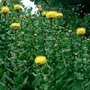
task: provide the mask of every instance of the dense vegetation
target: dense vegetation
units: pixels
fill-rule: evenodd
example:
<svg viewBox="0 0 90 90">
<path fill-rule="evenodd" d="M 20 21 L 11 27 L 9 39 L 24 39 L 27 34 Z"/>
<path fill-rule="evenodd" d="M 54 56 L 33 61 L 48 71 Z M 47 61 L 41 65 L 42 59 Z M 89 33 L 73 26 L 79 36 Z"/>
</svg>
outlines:
<svg viewBox="0 0 90 90">
<path fill-rule="evenodd" d="M 89 12 L 84 15 L 83 18 L 79 18 L 76 12 L 73 10 L 74 6 L 72 4 L 72 8 L 70 8 L 71 2 L 74 1 L 78 1 L 78 3 L 76 2 L 72 2 L 76 5 L 80 3 L 82 3 L 78 0 L 48 0 L 50 1 L 44 0 L 35 0 L 37 4 L 41 4 L 42 6 L 39 5 L 38 7 L 40 11 L 37 13 L 40 15 L 30 15 L 30 13 L 31 9 L 26 12 L 23 12 L 20 7 L 20 5 L 22 5 L 19 1 L 15 0 L 3 0 L 0 4 L 0 90 L 90 90 L 90 40 L 89 35 L 90 31 L 90 16 Z M 44 5 L 49 4 L 49 7 Z M 61 7 L 59 9 L 59 3 Z M 58 2 L 60 1 L 65 1 L 63 2 Z M 54 10 L 53 12 L 49 10 Z M 67 9 L 65 8 L 68 7 Z"/>
</svg>

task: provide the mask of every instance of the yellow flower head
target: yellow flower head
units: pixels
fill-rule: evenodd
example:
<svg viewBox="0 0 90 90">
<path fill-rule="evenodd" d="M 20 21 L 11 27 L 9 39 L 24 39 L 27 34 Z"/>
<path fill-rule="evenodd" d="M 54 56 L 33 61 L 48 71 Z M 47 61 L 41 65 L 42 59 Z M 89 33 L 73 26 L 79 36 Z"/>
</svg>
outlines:
<svg viewBox="0 0 90 90">
<path fill-rule="evenodd" d="M 82 27 L 78 28 L 77 29 L 76 34 L 79 35 L 84 35 L 86 32 L 86 28 Z"/>
<path fill-rule="evenodd" d="M 4 13 L 9 13 L 9 11 L 10 11 L 8 6 L 4 6 L 1 8 L 1 12 Z"/>
<path fill-rule="evenodd" d="M 35 59 L 35 63 L 41 65 L 45 64 L 46 62 L 46 57 L 44 56 L 37 56 Z"/>
<path fill-rule="evenodd" d="M 21 8 L 20 4 L 15 4 L 14 7 L 15 10 L 20 10 Z"/>
<path fill-rule="evenodd" d="M 46 13 L 46 17 L 49 18 L 56 18 L 57 12 L 55 11 L 49 11 Z"/>
<path fill-rule="evenodd" d="M 61 13 L 59 13 L 55 11 L 49 11 L 46 13 L 46 17 L 49 18 L 59 18 L 63 16 L 63 14 Z"/>
<path fill-rule="evenodd" d="M 15 30 L 19 29 L 20 27 L 20 23 L 15 22 L 11 24 L 11 28 Z"/>
</svg>

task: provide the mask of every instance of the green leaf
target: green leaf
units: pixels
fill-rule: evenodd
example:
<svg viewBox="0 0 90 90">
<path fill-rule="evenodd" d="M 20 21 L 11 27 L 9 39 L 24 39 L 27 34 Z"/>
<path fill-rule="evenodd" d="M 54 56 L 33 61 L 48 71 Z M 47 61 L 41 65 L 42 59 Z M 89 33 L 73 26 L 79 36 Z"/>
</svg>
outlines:
<svg viewBox="0 0 90 90">
<path fill-rule="evenodd" d="M 0 90 L 9 90 L 8 87 L 6 87 L 4 83 L 0 82 Z"/>
<path fill-rule="evenodd" d="M 84 90 L 80 87 L 82 86 L 76 81 L 74 83 L 73 81 L 72 88 L 71 90 Z"/>
<path fill-rule="evenodd" d="M 40 76 L 37 76 L 33 82 L 32 85 L 35 87 L 39 85 L 40 85 Z"/>
</svg>

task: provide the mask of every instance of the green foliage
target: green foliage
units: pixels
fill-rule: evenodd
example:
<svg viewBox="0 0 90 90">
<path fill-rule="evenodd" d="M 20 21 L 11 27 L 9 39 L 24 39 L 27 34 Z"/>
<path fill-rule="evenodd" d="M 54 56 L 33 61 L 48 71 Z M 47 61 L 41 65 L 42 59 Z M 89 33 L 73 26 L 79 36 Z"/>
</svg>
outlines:
<svg viewBox="0 0 90 90">
<path fill-rule="evenodd" d="M 90 15 L 86 15 L 83 19 L 78 18 L 73 11 L 66 9 L 68 10 L 63 10 L 64 17 L 59 19 L 52 19 L 50 20 L 40 15 L 36 16 L 37 15 L 31 15 L 27 16 L 26 13 L 22 13 L 21 9 L 19 12 L 18 12 L 13 9 L 13 6 L 11 1 L 7 2 L 12 4 L 10 4 L 9 8 L 10 6 L 11 13 L 5 15 L 1 13 L 0 14 L 0 90 L 90 90 L 90 41 L 89 37 L 82 36 L 78 36 L 76 35 L 76 31 L 77 27 L 85 27 L 87 30 L 87 34 L 88 34 L 90 27 L 89 19 L 90 21 Z M 45 55 L 47 58 L 47 63 L 41 66 L 34 63 L 34 60 L 37 55 Z M 18 22 L 21 24 L 21 28 L 16 31 L 9 27 L 14 21 Z M 24 17 L 26 18 L 21 18 L 20 15 L 26 16 Z M 0 3 L 0 7 L 4 6 Z"/>
</svg>

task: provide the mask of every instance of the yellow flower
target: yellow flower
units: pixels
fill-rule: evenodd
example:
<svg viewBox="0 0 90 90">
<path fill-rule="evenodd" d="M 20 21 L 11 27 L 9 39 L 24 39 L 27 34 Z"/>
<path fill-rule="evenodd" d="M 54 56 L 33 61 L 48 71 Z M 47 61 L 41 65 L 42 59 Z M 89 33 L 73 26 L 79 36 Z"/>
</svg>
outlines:
<svg viewBox="0 0 90 90">
<path fill-rule="evenodd" d="M 47 11 L 43 11 L 45 12 L 42 12 L 42 16 L 46 16 Z"/>
<path fill-rule="evenodd" d="M 63 16 L 63 13 L 59 13 L 55 11 L 49 11 L 46 13 L 46 17 L 49 18 L 59 18 Z"/>
<path fill-rule="evenodd" d="M 46 13 L 46 17 L 49 18 L 56 18 L 57 12 L 55 11 L 49 11 Z"/>
<path fill-rule="evenodd" d="M 9 13 L 9 11 L 10 11 L 8 6 L 4 6 L 1 8 L 1 12 L 4 13 Z"/>
<path fill-rule="evenodd" d="M 15 22 L 11 24 L 11 28 L 15 30 L 19 29 L 20 27 L 20 23 Z"/>
<path fill-rule="evenodd" d="M 45 64 L 46 62 L 46 57 L 44 56 L 37 56 L 35 59 L 35 63 L 41 65 Z"/>
<path fill-rule="evenodd" d="M 78 28 L 77 29 L 76 34 L 79 35 L 84 35 L 86 32 L 86 28 L 82 27 Z"/>
<path fill-rule="evenodd" d="M 15 4 L 14 7 L 15 10 L 20 10 L 21 8 L 20 4 Z"/>
</svg>

